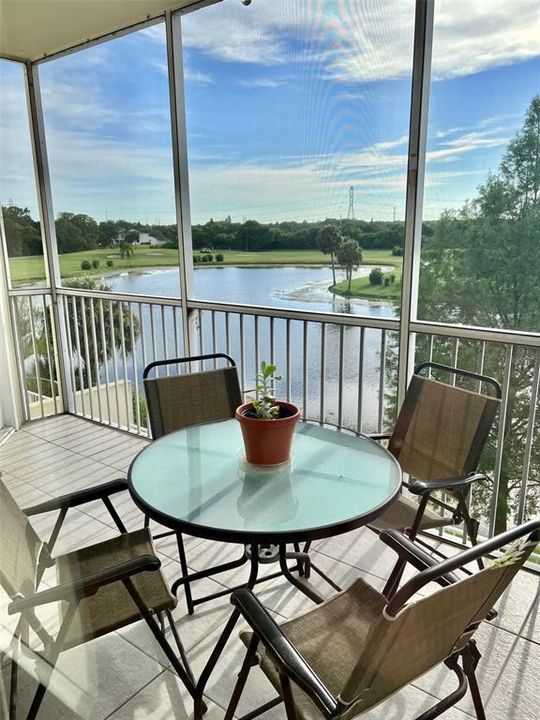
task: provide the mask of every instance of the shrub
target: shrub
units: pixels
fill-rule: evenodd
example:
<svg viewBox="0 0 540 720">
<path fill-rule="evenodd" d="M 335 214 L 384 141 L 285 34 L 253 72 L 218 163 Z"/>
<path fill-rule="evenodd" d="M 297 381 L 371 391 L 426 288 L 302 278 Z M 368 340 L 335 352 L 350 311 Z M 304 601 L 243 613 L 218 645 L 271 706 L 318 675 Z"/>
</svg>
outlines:
<svg viewBox="0 0 540 720">
<path fill-rule="evenodd" d="M 213 262 L 214 258 L 212 254 L 206 254 L 207 260 L 207 262 Z"/>
<path fill-rule="evenodd" d="M 90 270 L 92 266 L 89 260 L 83 260 L 80 265 L 81 269 L 87 271 L 85 270 Z"/>
<path fill-rule="evenodd" d="M 219 253 L 216 256 L 216 261 L 221 263 L 222 261 L 223 263 L 224 258 L 223 254 Z"/>
<path fill-rule="evenodd" d="M 390 278 L 389 276 L 385 276 L 384 279 L 384 286 L 387 287 L 390 285 Z"/>
<path fill-rule="evenodd" d="M 106 262 L 107 267 L 112 268 L 114 264 L 113 260 L 108 259 Z"/>
<path fill-rule="evenodd" d="M 198 255 L 195 255 L 194 254 L 193 259 L 194 264 L 200 263 L 201 259 L 202 258 Z"/>
<path fill-rule="evenodd" d="M 208 260 L 209 256 L 207 255 L 203 255 L 201 259 L 201 262 L 204 263 L 208 263 Z"/>
<path fill-rule="evenodd" d="M 372 269 L 369 275 L 369 281 L 371 285 L 382 285 L 384 276 L 382 269 L 379 267 Z"/>
<path fill-rule="evenodd" d="M 399 246 L 394 246 L 392 250 L 392 255 L 395 256 L 403 256 L 403 248 Z"/>
<path fill-rule="evenodd" d="M 392 273 L 390 276 L 390 281 L 392 284 L 395 283 L 396 278 L 395 274 Z"/>
<path fill-rule="evenodd" d="M 94 259 L 93 261 L 92 259 L 92 266 L 94 269 L 98 269 L 100 264 L 100 262 L 98 259 Z"/>
</svg>

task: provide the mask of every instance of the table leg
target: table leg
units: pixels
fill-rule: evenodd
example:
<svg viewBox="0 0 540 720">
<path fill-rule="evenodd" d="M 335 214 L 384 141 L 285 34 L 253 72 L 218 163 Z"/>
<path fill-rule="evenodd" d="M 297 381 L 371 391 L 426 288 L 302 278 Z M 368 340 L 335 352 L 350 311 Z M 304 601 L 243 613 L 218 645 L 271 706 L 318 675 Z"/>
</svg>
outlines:
<svg viewBox="0 0 540 720">
<path fill-rule="evenodd" d="M 217 643 L 212 652 L 202 672 L 195 689 L 195 697 L 194 720 L 201 720 L 206 708 L 203 698 L 204 692 L 208 681 L 218 661 L 221 654 L 237 623 L 240 616 L 240 611 L 236 608 L 234 608 Z M 259 566 L 258 550 L 251 553 L 251 567 L 249 577 L 245 587 L 252 589 L 256 583 L 258 575 Z"/>
<path fill-rule="evenodd" d="M 295 576 L 290 570 L 287 563 L 287 556 L 286 558 L 287 550 L 286 545 L 280 545 L 280 567 L 284 576 L 289 582 L 300 590 L 313 601 L 318 604 L 324 603 L 324 598 L 301 576 Z"/>
</svg>

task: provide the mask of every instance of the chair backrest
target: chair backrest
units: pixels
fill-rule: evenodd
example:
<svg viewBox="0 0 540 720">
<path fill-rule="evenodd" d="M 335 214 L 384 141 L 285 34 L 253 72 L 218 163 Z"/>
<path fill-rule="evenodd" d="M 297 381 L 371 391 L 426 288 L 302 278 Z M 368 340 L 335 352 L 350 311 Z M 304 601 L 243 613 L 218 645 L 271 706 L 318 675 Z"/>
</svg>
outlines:
<svg viewBox="0 0 540 720">
<path fill-rule="evenodd" d="M 465 476 L 476 470 L 500 403 L 500 399 L 453 386 L 414 373 L 388 445 L 390 451 L 398 461 L 403 471 L 422 481 L 426 481 Z M 452 368 L 445 368 L 450 372 L 481 378 L 498 386 L 492 379 Z"/>
<path fill-rule="evenodd" d="M 363 648 L 359 652 L 359 659 L 346 682 L 341 698 L 346 702 L 357 702 L 362 710 L 370 707 L 410 682 L 452 654 L 462 649 L 525 562 L 540 539 L 540 521 L 533 521 L 464 552 L 419 574 L 405 585 L 385 608 L 378 622 L 372 629 Z M 482 570 L 419 600 L 408 603 L 408 599 L 424 585 L 486 553 L 495 551 L 507 544 L 509 537 L 522 539 Z"/>
<path fill-rule="evenodd" d="M 218 354 L 169 360 L 151 364 L 145 369 L 143 377 L 152 437 L 156 439 L 171 432 L 202 423 L 214 422 L 234 417 L 236 408 L 243 403 L 236 366 L 232 358 L 223 354 Z M 164 377 L 148 378 L 148 374 L 153 368 L 165 365 L 180 364 L 215 358 L 226 358 L 229 366 L 211 370 Z"/>
<path fill-rule="evenodd" d="M 0 584 L 11 598 L 18 593 L 25 595 L 33 593 L 36 589 L 38 561 L 43 544 L 33 529 L 28 519 L 19 507 L 1 479 L 0 482 Z"/>
</svg>

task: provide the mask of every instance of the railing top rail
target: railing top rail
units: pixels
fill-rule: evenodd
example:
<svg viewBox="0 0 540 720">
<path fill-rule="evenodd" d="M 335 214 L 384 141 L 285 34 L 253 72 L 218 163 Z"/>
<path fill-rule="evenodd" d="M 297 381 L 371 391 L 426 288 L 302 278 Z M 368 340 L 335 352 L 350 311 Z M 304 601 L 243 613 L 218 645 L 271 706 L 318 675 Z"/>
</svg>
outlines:
<svg viewBox="0 0 540 720">
<path fill-rule="evenodd" d="M 540 333 L 473 326 L 460 325 L 418 320 L 410 323 L 410 328 L 412 332 L 425 334 L 476 340 L 481 341 L 504 343 L 534 347 L 540 347 Z"/>
<path fill-rule="evenodd" d="M 348 315 L 319 311 L 302 310 L 255 305 L 251 306 L 220 302 L 191 299 L 187 301 L 188 308 L 210 311 L 315 322 L 398 331 L 400 324 L 399 318 L 377 318 L 359 315 Z M 410 323 L 411 332 L 470 340 L 512 344 L 540 348 L 540 333 L 519 331 L 416 320 Z M 181 307 L 183 302 L 180 298 L 136 295 L 126 293 L 94 291 L 77 288 L 62 287 L 57 289 L 58 295 L 73 296 L 147 304 L 151 305 Z M 8 290 L 11 297 L 41 295 L 46 296 L 52 294 L 49 287 L 41 288 L 19 288 Z"/>
</svg>

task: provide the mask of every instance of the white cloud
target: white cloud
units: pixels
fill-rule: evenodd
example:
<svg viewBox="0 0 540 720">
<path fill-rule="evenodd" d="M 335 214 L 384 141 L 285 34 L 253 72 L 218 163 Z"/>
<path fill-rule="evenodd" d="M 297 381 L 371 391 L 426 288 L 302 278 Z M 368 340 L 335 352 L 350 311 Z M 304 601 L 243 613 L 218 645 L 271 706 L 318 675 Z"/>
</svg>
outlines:
<svg viewBox="0 0 540 720">
<path fill-rule="evenodd" d="M 235 3 L 218 4 L 189 15 L 184 20 L 184 45 L 221 60 L 266 65 L 300 62 L 305 66 L 323 64 L 327 78 L 349 83 L 377 81 L 407 76 L 411 73 L 414 14 L 414 4 L 396 0 L 328 0 L 324 4 L 317 0 L 305 0 L 293 3 L 288 0 L 272 0 L 272 2 L 257 2 L 247 8 Z M 540 2 L 534 0 L 479 0 L 440 0 L 436 5 L 433 65 L 434 79 L 457 77 L 540 56 Z M 303 56 L 295 57 L 289 46 L 289 39 L 297 40 L 305 50 Z"/>
<path fill-rule="evenodd" d="M 200 85 L 206 85 L 211 84 L 215 82 L 211 75 L 194 69 L 188 66 L 184 68 L 184 77 L 186 82 L 188 83 Z"/>
<path fill-rule="evenodd" d="M 282 86 L 286 84 L 284 80 L 268 78 L 257 78 L 253 79 L 244 79 L 238 80 L 238 85 L 248 88 L 276 88 Z"/>
</svg>

